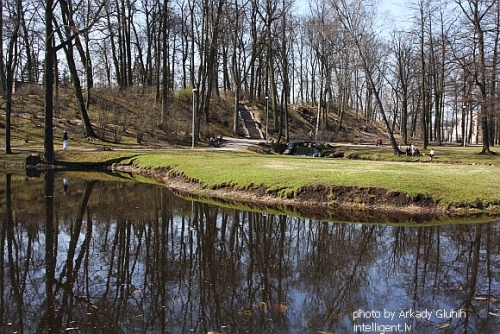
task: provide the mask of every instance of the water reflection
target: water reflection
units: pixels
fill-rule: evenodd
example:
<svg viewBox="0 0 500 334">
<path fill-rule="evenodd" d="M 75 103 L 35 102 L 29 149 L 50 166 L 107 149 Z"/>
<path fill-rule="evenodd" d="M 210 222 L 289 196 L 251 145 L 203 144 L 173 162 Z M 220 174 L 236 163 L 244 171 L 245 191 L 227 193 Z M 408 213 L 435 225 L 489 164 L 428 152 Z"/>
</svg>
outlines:
<svg viewBox="0 0 500 334">
<path fill-rule="evenodd" d="M 494 333 L 500 326 L 499 295 L 500 223 L 416 227 L 323 222 L 286 216 L 241 211 L 182 200 L 163 187 L 132 182 L 106 181 L 107 175 L 45 172 L 40 179 L 4 173 L 5 185 L 0 198 L 2 211 L 0 247 L 3 259 L 0 265 L 0 327 L 2 333 L 82 332 L 87 333 L 206 333 L 210 331 L 225 333 L 359 333 L 401 332 L 418 333 Z M 60 186 L 65 178 L 71 186 L 66 189 Z"/>
</svg>

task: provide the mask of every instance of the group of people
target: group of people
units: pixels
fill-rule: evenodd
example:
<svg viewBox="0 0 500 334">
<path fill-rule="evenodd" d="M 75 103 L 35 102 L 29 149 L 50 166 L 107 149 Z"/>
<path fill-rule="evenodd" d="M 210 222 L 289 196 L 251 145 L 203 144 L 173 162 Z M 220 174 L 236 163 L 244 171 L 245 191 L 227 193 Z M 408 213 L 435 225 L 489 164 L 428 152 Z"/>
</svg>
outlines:
<svg viewBox="0 0 500 334">
<path fill-rule="evenodd" d="M 415 145 L 411 144 L 406 148 L 406 155 L 409 156 L 415 157 L 420 156 L 420 152 L 418 148 Z"/>
<path fill-rule="evenodd" d="M 408 156 L 417 157 L 421 155 L 420 151 L 419 150 L 415 145 L 411 144 L 406 148 L 406 155 Z M 433 148 L 432 147 L 428 154 L 431 160 L 434 158 L 435 154 L 435 152 Z"/>
<path fill-rule="evenodd" d="M 209 140 L 209 146 L 215 147 L 219 147 L 221 144 L 222 140 L 223 139 L 219 137 L 215 137 L 211 136 Z"/>
</svg>

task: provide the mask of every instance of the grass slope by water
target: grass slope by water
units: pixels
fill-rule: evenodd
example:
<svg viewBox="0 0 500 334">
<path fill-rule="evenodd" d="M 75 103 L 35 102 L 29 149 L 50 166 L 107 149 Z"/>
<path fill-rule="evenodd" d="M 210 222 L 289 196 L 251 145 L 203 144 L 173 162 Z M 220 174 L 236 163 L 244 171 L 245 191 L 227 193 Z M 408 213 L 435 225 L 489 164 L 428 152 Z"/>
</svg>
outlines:
<svg viewBox="0 0 500 334">
<path fill-rule="evenodd" d="M 282 190 L 284 194 L 296 193 L 300 187 L 320 184 L 331 187 L 344 186 L 384 188 L 392 192 L 402 192 L 412 196 L 421 194 L 430 196 L 441 205 L 462 206 L 477 206 L 480 201 L 483 208 L 489 204 L 497 205 L 500 199 L 500 188 L 497 183 L 500 178 L 500 167 L 487 165 L 437 164 L 428 164 L 338 159 L 317 159 L 282 156 L 263 156 L 243 154 L 194 152 L 188 154 L 142 155 L 137 157 L 135 163 L 142 168 L 153 168 L 159 165 L 168 165 L 190 177 L 201 181 L 211 189 L 225 182 L 244 189 L 252 185 L 262 185 L 273 191 Z"/>
<path fill-rule="evenodd" d="M 223 188 L 229 188 L 238 191 L 260 188 L 266 189 L 266 193 L 284 199 L 296 198 L 304 187 L 309 186 L 373 188 L 386 189 L 390 192 L 403 193 L 412 198 L 423 195 L 431 198 L 442 208 L 466 208 L 497 213 L 500 200 L 500 188 L 497 183 L 500 178 L 499 158 L 495 155 L 488 158 L 459 150 L 455 155 L 451 149 L 448 157 L 442 149 L 440 158 L 430 162 L 428 157 L 414 158 L 392 156 L 389 149 L 376 151 L 377 160 L 366 160 L 369 156 L 374 154 L 374 149 L 345 148 L 358 151 L 360 159 L 334 159 L 271 155 L 262 155 L 246 151 L 170 150 L 125 152 L 121 151 L 101 152 L 58 152 L 58 160 L 71 162 L 88 161 L 110 163 L 117 165 L 132 165 L 142 170 L 153 170 L 167 167 L 172 174 L 185 176 L 188 180 L 196 180 L 200 186 L 200 191 Z M 329 199 L 333 201 L 345 201 L 332 195 Z M 351 202 L 360 204 L 364 201 L 351 198 Z"/>
</svg>

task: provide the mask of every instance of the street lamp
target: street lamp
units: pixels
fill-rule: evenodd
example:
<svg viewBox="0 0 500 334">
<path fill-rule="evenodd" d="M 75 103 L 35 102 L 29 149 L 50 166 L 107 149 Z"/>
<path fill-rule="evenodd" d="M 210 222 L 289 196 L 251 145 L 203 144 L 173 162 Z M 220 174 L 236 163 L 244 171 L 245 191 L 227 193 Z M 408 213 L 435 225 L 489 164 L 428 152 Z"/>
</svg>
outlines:
<svg viewBox="0 0 500 334">
<path fill-rule="evenodd" d="M 268 141 L 268 117 L 269 119 L 268 115 L 269 111 L 268 105 L 269 97 L 267 96 L 265 96 L 266 102 L 266 135 L 265 133 L 266 144 Z"/>
<path fill-rule="evenodd" d="M 399 130 L 399 148 L 401 151 L 402 139 L 402 116 L 403 116 L 401 111 L 400 123 Z"/>
<path fill-rule="evenodd" d="M 196 95 L 198 90 L 197 88 L 193 88 L 192 91 L 193 94 L 192 99 L 192 105 L 193 103 L 192 110 L 192 148 L 196 147 L 195 146 L 195 113 L 196 115 L 195 108 L 195 95 Z"/>
<path fill-rule="evenodd" d="M 466 105 L 463 105 L 463 118 L 465 119 L 461 121 L 464 122 L 465 126 L 464 124 L 463 142 L 463 146 L 466 147 L 467 131 L 467 120 L 468 116 L 467 107 Z"/>
</svg>

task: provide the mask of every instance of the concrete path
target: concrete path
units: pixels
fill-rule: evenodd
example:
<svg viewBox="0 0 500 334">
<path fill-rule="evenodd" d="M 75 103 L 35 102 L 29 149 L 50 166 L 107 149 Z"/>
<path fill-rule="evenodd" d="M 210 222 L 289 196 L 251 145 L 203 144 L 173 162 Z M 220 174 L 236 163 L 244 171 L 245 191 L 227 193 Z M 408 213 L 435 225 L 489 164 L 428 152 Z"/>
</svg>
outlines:
<svg viewBox="0 0 500 334">
<path fill-rule="evenodd" d="M 250 146 L 254 145 L 258 145 L 265 142 L 264 141 L 263 139 L 250 139 L 244 138 L 246 139 L 232 138 L 224 138 L 224 145 L 220 147 L 212 147 L 209 149 L 216 150 L 241 150 L 248 149 Z"/>
</svg>

